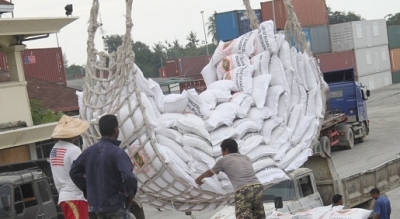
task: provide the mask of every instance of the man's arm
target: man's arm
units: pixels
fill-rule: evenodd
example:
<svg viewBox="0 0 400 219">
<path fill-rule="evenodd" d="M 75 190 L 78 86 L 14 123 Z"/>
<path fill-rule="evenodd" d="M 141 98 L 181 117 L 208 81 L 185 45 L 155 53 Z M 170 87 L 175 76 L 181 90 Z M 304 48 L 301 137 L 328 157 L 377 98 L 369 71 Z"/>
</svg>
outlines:
<svg viewBox="0 0 400 219">
<path fill-rule="evenodd" d="M 215 173 L 211 171 L 213 170 L 208 170 L 202 174 L 195 180 L 198 185 L 202 185 L 203 184 L 202 180 L 205 178 L 212 177 L 214 174 Z"/>
<path fill-rule="evenodd" d="M 374 219 L 379 219 L 380 215 L 379 217 L 379 214 L 375 214 Z"/>
<path fill-rule="evenodd" d="M 85 176 L 84 157 L 82 153 L 72 164 L 69 174 L 70 174 L 71 179 L 77 187 L 81 190 L 82 190 L 86 198 L 86 180 Z"/>
<path fill-rule="evenodd" d="M 120 173 L 124 186 L 126 195 L 127 195 L 133 198 L 136 194 L 138 185 L 137 184 L 137 180 L 133 173 L 133 164 L 128 155 L 122 150 L 118 152 L 116 160 L 118 170 Z"/>
</svg>

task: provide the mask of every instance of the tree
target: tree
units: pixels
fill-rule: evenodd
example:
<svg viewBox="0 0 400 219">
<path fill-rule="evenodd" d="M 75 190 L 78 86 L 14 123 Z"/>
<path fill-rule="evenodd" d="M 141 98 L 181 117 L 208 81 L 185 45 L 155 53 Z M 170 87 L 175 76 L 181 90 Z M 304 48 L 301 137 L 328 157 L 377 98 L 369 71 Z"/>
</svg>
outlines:
<svg viewBox="0 0 400 219">
<path fill-rule="evenodd" d="M 390 14 L 386 15 L 385 18 L 387 17 L 388 18 L 387 21 L 387 26 L 398 25 L 400 25 L 400 12 L 398 13 L 394 14 L 396 15 Z"/>
<path fill-rule="evenodd" d="M 190 31 L 189 35 L 186 38 L 186 40 L 190 41 L 189 42 L 186 46 L 186 48 L 197 48 L 197 46 L 199 42 L 199 40 L 197 38 L 197 34 L 195 32 L 191 31 Z"/>
<path fill-rule="evenodd" d="M 122 45 L 122 36 L 120 35 L 110 35 L 112 36 L 107 36 L 104 38 L 105 50 L 109 53 L 111 53 L 117 51 L 118 46 Z"/>
<path fill-rule="evenodd" d="M 328 10 L 328 14 L 329 24 L 335 24 L 348 22 L 352 21 L 356 21 L 365 20 L 358 14 L 353 13 L 355 12 L 348 12 L 342 11 L 344 12 L 336 11 L 333 12 L 329 6 L 327 9 Z"/>
<path fill-rule="evenodd" d="M 63 52 L 62 54 L 63 58 L 63 62 L 65 70 L 68 66 L 68 62 L 66 54 Z"/>
<path fill-rule="evenodd" d="M 66 75 L 67 79 L 71 79 L 84 77 L 85 75 L 85 66 L 83 66 L 72 64 L 72 65 L 67 67 L 66 70 Z"/>
<path fill-rule="evenodd" d="M 33 100 L 30 100 L 30 105 L 32 118 L 34 125 L 38 125 L 47 123 L 59 121 L 63 114 L 62 112 L 55 113 L 54 111 L 47 109 L 45 109 L 42 103 L 35 99 L 31 99 Z"/>
<path fill-rule="evenodd" d="M 208 33 L 207 31 L 207 36 L 212 36 L 212 42 L 213 44 L 217 44 L 218 42 L 217 34 L 216 30 L 216 27 L 215 14 L 218 12 L 214 11 L 214 14 L 209 17 L 208 20 L 207 25 Z"/>
</svg>

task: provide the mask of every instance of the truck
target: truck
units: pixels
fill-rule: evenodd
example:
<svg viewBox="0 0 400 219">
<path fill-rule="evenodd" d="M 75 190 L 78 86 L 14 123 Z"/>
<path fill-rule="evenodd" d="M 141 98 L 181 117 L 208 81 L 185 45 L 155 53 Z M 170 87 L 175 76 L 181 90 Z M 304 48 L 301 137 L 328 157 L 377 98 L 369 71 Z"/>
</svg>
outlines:
<svg viewBox="0 0 400 219">
<path fill-rule="evenodd" d="M 41 159 L 18 163 L 8 164 L 0 166 L 0 195 L 1 199 L 0 208 L 0 218 L 7 218 L 29 219 L 33 218 L 42 219 L 63 219 L 64 217 L 61 209 L 58 204 L 58 193 L 53 181 L 50 164 L 46 159 Z"/>
<path fill-rule="evenodd" d="M 364 171 L 358 172 L 341 179 L 336 171 L 331 158 L 317 155 L 310 157 L 302 167 L 292 171 L 288 175 L 289 179 L 273 185 L 263 191 L 264 210 L 268 216 L 275 208 L 274 201 L 275 197 L 282 197 L 283 205 L 278 211 L 280 212 L 293 214 L 308 209 L 330 205 L 333 194 L 341 194 L 343 197 L 343 205 L 346 209 L 355 207 L 367 209 L 372 209 L 374 202 L 369 193 L 372 188 L 377 187 L 383 195 L 390 190 L 394 189 L 400 186 L 399 178 L 400 174 L 399 170 L 400 166 L 400 156 L 398 155 L 394 158 L 376 167 Z M 227 206 L 213 216 L 212 219 L 235 219 L 234 206 Z"/>
<path fill-rule="evenodd" d="M 367 87 L 355 80 L 355 72 L 353 68 L 348 69 L 326 72 L 323 73 L 324 79 L 328 86 L 325 90 L 325 96 L 327 97 L 326 106 L 326 113 L 321 128 L 319 142 L 315 142 L 313 147 L 314 153 L 325 152 L 325 155 L 330 156 L 332 147 L 340 147 L 346 149 L 352 149 L 355 142 L 363 142 L 369 133 L 369 122 L 367 112 L 367 107 L 366 102 L 370 96 L 370 92 Z"/>
</svg>

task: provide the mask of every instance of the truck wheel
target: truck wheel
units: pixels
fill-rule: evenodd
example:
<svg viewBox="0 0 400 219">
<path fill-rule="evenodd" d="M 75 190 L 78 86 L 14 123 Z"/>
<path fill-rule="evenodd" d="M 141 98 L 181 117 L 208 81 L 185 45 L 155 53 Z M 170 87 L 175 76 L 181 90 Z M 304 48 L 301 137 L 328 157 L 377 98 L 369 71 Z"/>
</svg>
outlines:
<svg viewBox="0 0 400 219">
<path fill-rule="evenodd" d="M 367 133 L 366 127 L 364 122 L 362 122 L 362 126 L 361 130 L 363 133 L 362 137 L 358 138 L 357 140 L 360 142 L 364 142 L 366 137 Z"/>
<path fill-rule="evenodd" d="M 344 133 L 344 136 L 346 136 L 346 140 L 343 145 L 345 149 L 352 149 L 354 146 L 354 135 L 353 131 L 350 126 L 346 126 Z"/>
<path fill-rule="evenodd" d="M 330 139 L 326 136 L 322 136 L 320 139 L 320 143 L 323 150 L 327 156 L 331 157 L 331 152 Z"/>
</svg>

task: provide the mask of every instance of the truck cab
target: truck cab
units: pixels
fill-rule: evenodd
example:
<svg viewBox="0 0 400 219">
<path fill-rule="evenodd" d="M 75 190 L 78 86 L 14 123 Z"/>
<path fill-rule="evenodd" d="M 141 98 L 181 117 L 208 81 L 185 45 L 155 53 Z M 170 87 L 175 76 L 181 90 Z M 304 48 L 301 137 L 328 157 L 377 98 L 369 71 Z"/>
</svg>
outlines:
<svg viewBox="0 0 400 219">
<path fill-rule="evenodd" d="M 0 173 L 0 218 L 9 219 L 13 218 L 20 219 L 30 219 L 34 218 L 39 219 L 53 219 L 57 218 L 57 213 L 56 206 L 51 193 L 47 178 L 41 170 L 25 170 L 21 171 Z"/>
<path fill-rule="evenodd" d="M 278 210 L 278 211 L 286 213 L 295 213 L 300 211 L 317 207 L 323 206 L 322 200 L 317 190 L 317 188 L 312 170 L 305 168 L 300 168 L 295 170 L 288 174 L 289 179 L 278 183 L 271 186 L 267 188 L 263 191 L 263 195 L 264 209 L 267 216 L 271 214 L 275 208 L 274 207 L 274 198 L 278 196 L 282 197 L 283 203 L 283 208 Z M 235 207 L 233 205 L 225 207 L 220 211 L 211 218 L 213 219 L 235 219 Z"/>
</svg>

